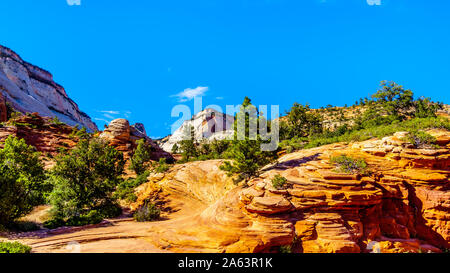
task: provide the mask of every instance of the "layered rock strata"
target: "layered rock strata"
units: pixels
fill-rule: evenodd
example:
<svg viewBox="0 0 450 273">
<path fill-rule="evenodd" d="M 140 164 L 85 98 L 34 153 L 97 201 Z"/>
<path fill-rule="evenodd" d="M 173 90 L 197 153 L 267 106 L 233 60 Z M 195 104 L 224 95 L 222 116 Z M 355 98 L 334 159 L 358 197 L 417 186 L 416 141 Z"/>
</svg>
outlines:
<svg viewBox="0 0 450 273">
<path fill-rule="evenodd" d="M 440 148 L 415 148 L 404 140 L 405 133 L 398 133 L 390 137 L 353 144 L 335 144 L 288 154 L 279 159 L 277 164 L 266 167 L 261 175 L 249 181 L 246 187 L 240 186 L 226 192 L 222 197 L 213 199 L 193 217 L 169 225 L 160 230 L 154 228 L 150 232 L 157 232 L 153 242 L 163 248 L 178 252 L 192 251 L 205 252 L 276 252 L 283 246 L 290 246 L 293 252 L 439 252 L 449 248 L 450 238 L 450 173 L 449 132 L 444 130 L 428 131 L 437 137 Z M 173 170 L 142 186 L 136 206 L 150 196 L 157 200 L 152 189 L 157 186 L 159 194 L 176 190 L 179 195 L 187 195 L 190 188 L 210 183 L 217 184 L 219 179 L 226 179 L 223 172 L 219 170 L 220 161 L 211 161 L 183 164 L 184 173 L 197 168 L 203 164 L 217 164 L 201 179 L 195 179 L 191 176 L 179 175 L 180 170 Z M 343 154 L 367 161 L 369 175 L 337 173 L 329 158 Z M 288 182 L 285 188 L 275 189 L 272 184 L 272 178 L 278 174 L 286 178 Z"/>
<path fill-rule="evenodd" d="M 63 87 L 53 81 L 53 76 L 48 72 L 23 60 L 20 56 L 11 50 L 0 45 L 0 92 L 11 105 L 15 109 L 23 113 L 30 113 L 37 112 L 42 116 L 57 117 L 63 122 L 72 126 L 77 125 L 81 127 L 85 127 L 92 132 L 97 131 L 97 126 L 91 121 L 90 117 L 79 109 L 77 104 L 69 97 Z"/>
</svg>

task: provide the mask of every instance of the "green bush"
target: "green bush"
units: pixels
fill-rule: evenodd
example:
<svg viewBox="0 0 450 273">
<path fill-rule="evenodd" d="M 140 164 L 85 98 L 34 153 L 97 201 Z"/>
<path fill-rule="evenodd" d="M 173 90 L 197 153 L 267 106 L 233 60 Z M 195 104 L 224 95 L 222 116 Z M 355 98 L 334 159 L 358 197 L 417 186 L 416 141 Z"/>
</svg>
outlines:
<svg viewBox="0 0 450 273">
<path fill-rule="evenodd" d="M 367 164 L 363 159 L 358 159 L 345 155 L 341 155 L 336 157 L 331 157 L 330 162 L 334 164 L 336 167 L 336 171 L 346 173 L 353 173 L 366 174 L 368 165 Z"/>
<path fill-rule="evenodd" d="M 96 224 L 100 223 L 103 219 L 103 215 L 97 211 L 95 210 L 91 210 L 86 214 L 79 216 L 75 216 L 68 219 L 65 223 L 65 225 L 70 226 L 82 226 L 92 224 Z"/>
<path fill-rule="evenodd" d="M 288 113 L 287 112 L 286 121 L 282 121 L 280 124 L 280 139 L 287 139 L 295 137 L 302 137 L 321 133 L 323 129 L 322 123 L 323 117 L 317 113 L 311 111 L 310 106 L 294 103 L 294 104 Z"/>
<path fill-rule="evenodd" d="M 8 229 L 10 230 L 22 232 L 26 232 L 35 231 L 40 229 L 40 227 L 37 223 L 30 221 L 15 221 L 7 226 Z"/>
<path fill-rule="evenodd" d="M 95 210 L 91 210 L 86 214 L 71 217 L 66 220 L 65 220 L 61 218 L 54 218 L 47 221 L 43 224 L 45 228 L 52 229 L 53 229 L 64 226 L 81 226 L 100 223 L 103 219 L 104 218 L 102 214 Z"/>
<path fill-rule="evenodd" d="M 281 176 L 282 175 L 277 174 L 271 181 L 274 188 L 279 190 L 283 188 L 286 184 L 287 183 L 287 179 L 286 178 Z"/>
<path fill-rule="evenodd" d="M 141 139 L 136 142 L 138 144 L 136 149 L 135 150 L 131 159 L 130 169 L 134 171 L 137 175 L 139 175 L 145 172 L 151 159 L 152 149 L 151 145 L 147 144 L 144 139 Z"/>
<path fill-rule="evenodd" d="M 191 159 L 195 159 L 198 155 L 199 153 L 197 149 L 195 141 L 192 139 L 187 139 L 180 141 L 180 148 L 182 156 L 182 160 L 185 162 L 189 162 Z"/>
<path fill-rule="evenodd" d="M 18 242 L 0 242 L 0 253 L 8 254 L 9 253 L 17 253 L 21 254 L 30 253 L 31 251 L 31 247 L 22 244 Z"/>
<path fill-rule="evenodd" d="M 97 138 L 87 140 L 81 140 L 76 147 L 66 154 L 57 157 L 55 167 L 51 170 L 50 181 L 55 186 L 49 197 L 50 202 L 53 206 L 52 212 L 53 218 L 66 220 L 75 217 L 80 217 L 88 214 L 90 210 L 95 210 L 105 217 L 114 217 L 120 214 L 120 209 L 113 194 L 117 186 L 122 180 L 121 176 L 124 169 L 124 162 L 123 155 L 103 141 Z"/>
<path fill-rule="evenodd" d="M 129 202 L 134 202 L 137 200 L 137 196 L 135 194 L 135 188 L 146 182 L 149 175 L 149 171 L 145 171 L 143 174 L 139 175 L 134 179 L 135 178 L 129 178 L 118 185 L 116 190 L 114 194 L 115 198 Z"/>
<path fill-rule="evenodd" d="M 170 166 L 166 163 L 166 159 L 164 158 L 160 158 L 159 163 L 158 161 L 158 165 L 155 169 L 156 172 L 159 173 L 163 173 L 169 170 L 170 168 Z"/>
<path fill-rule="evenodd" d="M 275 159 L 276 153 L 272 152 L 261 151 L 261 141 L 257 140 L 252 140 L 246 139 L 244 140 L 238 140 L 234 141 L 227 152 L 227 158 L 232 159 L 232 161 L 225 161 L 220 167 L 220 169 L 225 171 L 230 176 L 235 174 L 239 174 L 238 180 L 236 182 L 249 178 L 257 174 L 260 168 L 270 163 Z"/>
<path fill-rule="evenodd" d="M 179 150 L 178 144 L 176 143 L 175 143 L 172 148 L 171 150 L 173 154 L 177 154 Z"/>
<path fill-rule="evenodd" d="M 43 165 L 39 158 L 40 154 L 35 151 L 34 147 L 27 145 L 24 140 L 9 136 L 6 140 L 3 149 L 0 149 L 0 225 L 8 225 L 18 218 L 27 214 L 32 211 L 33 207 L 43 203 L 46 191 L 50 190 L 49 186 L 45 182 L 46 177 Z"/>
<path fill-rule="evenodd" d="M 391 123 L 379 125 L 362 129 L 357 129 L 346 132 L 344 135 L 339 136 L 319 135 L 311 137 L 308 141 L 302 148 L 306 149 L 339 142 L 357 142 L 367 140 L 373 138 L 380 138 L 391 135 L 400 131 L 414 131 L 430 129 L 443 129 L 450 130 L 450 120 L 440 117 L 433 118 L 432 116 L 427 118 L 414 118 L 409 120 L 393 122 Z M 296 142 L 299 143 L 298 139 Z"/>
<path fill-rule="evenodd" d="M 44 222 L 43 224 L 44 228 L 51 229 L 53 229 L 67 225 L 66 224 L 66 223 L 63 219 L 54 217 L 56 218 L 53 218 Z"/>
<path fill-rule="evenodd" d="M 289 245 L 283 245 L 285 246 L 280 246 L 279 249 L 279 253 L 288 254 L 288 253 L 292 253 L 292 247 Z"/>
<path fill-rule="evenodd" d="M 290 146 L 296 149 L 306 149 L 338 142 L 363 141 L 371 138 L 387 136 L 399 131 L 415 131 L 433 128 L 444 128 L 450 131 L 450 120 L 436 116 L 436 111 L 443 108 L 443 104 L 433 102 L 428 98 L 421 97 L 415 101 L 413 92 L 393 82 L 382 81 L 380 89 L 369 98 L 360 99 L 361 108 L 356 111 L 357 115 L 354 119 L 354 124 L 347 123 L 338 127 L 333 130 L 325 130 L 320 133 L 320 126 L 321 120 L 320 116 L 315 117 L 307 115 L 313 113 L 306 104 L 306 106 L 295 104 L 284 120 L 280 121 L 280 147 L 285 148 Z M 330 105 L 324 110 L 334 117 L 339 116 L 341 120 L 343 115 L 342 109 L 338 110 Z M 308 128 L 317 128 L 317 130 L 308 130 Z M 310 122 L 311 124 L 303 127 Z"/>
<path fill-rule="evenodd" d="M 429 134 L 425 132 L 421 131 L 411 131 L 413 132 L 409 132 L 408 136 L 405 139 L 416 147 L 434 147 L 436 142 L 436 138 Z"/>
<path fill-rule="evenodd" d="M 66 124 L 62 122 L 61 122 L 57 116 L 56 116 L 54 117 L 50 120 L 50 122 L 51 124 L 57 126 Z"/>
<path fill-rule="evenodd" d="M 160 217 L 160 213 L 161 213 L 160 209 L 156 207 L 153 203 L 150 203 L 146 202 L 145 204 L 134 213 L 134 219 L 139 222 L 154 221 L 159 219 Z"/>
<path fill-rule="evenodd" d="M 76 138 L 80 140 L 86 140 L 90 139 L 92 135 L 89 133 L 88 133 L 86 128 L 84 127 L 83 126 L 80 130 L 77 124 L 75 127 L 73 127 L 71 134 L 68 136 L 71 138 Z"/>
</svg>

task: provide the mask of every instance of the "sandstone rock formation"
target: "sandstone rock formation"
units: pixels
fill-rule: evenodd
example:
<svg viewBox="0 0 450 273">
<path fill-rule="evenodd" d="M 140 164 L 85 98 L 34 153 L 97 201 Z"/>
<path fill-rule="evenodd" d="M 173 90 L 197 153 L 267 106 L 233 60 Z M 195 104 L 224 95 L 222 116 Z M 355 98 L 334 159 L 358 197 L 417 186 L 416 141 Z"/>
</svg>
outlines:
<svg viewBox="0 0 450 273">
<path fill-rule="evenodd" d="M 279 159 L 278 163 L 265 168 L 261 175 L 249 181 L 247 187 L 237 187 L 228 191 L 221 197 L 207 198 L 200 185 L 211 184 L 218 185 L 222 179 L 224 187 L 228 178 L 218 168 L 220 161 L 212 161 L 188 163 L 163 175 L 152 177 L 150 182 L 141 186 L 138 191 L 139 199 L 134 208 L 138 207 L 146 199 L 158 200 L 159 196 L 168 192 L 173 200 L 178 196 L 192 196 L 206 204 L 195 216 L 151 228 L 148 232 L 154 234 L 153 243 L 162 248 L 177 252 L 193 251 L 202 252 L 277 252 L 280 246 L 291 245 L 293 252 L 439 252 L 450 247 L 450 152 L 450 132 L 442 130 L 431 130 L 442 147 L 438 149 L 416 149 L 403 140 L 401 132 L 393 136 L 354 144 L 334 144 L 288 154 Z M 364 159 L 369 167 L 370 175 L 337 173 L 329 158 L 342 154 Z M 270 181 L 277 173 L 288 179 L 288 186 L 283 189 L 275 189 Z"/>
<path fill-rule="evenodd" d="M 56 116 L 63 122 L 72 126 L 77 125 L 86 127 L 91 132 L 97 131 L 97 127 L 91 120 L 89 116 L 80 110 L 75 102 L 68 97 L 63 87 L 53 81 L 53 76 L 48 72 L 22 60 L 19 55 L 6 47 L 0 46 L 0 91 L 13 108 L 23 113 L 30 112 L 28 113 L 36 112 L 43 116 L 53 117 Z"/>
<path fill-rule="evenodd" d="M 6 100 L 0 91 L 0 122 L 8 121 L 7 120 L 7 111 Z"/>
<path fill-rule="evenodd" d="M 233 136 L 234 132 L 233 128 L 234 118 L 233 116 L 227 115 L 210 108 L 208 108 L 194 115 L 191 120 L 186 121 L 170 136 L 160 141 L 160 145 L 162 149 L 168 152 L 171 152 L 174 145 L 187 137 L 191 138 L 190 128 L 193 127 L 193 135 L 195 140 L 200 141 L 204 139 L 209 140 L 217 139 L 218 140 L 222 140 Z"/>
<path fill-rule="evenodd" d="M 42 117 L 37 113 L 34 113 L 22 116 L 15 119 L 15 125 L 8 123 L 0 127 L 0 148 L 2 148 L 7 137 L 11 135 L 24 139 L 27 144 L 35 147 L 37 151 L 41 153 L 46 168 L 51 168 L 54 164 L 53 158 L 63 150 L 70 149 L 76 145 L 77 139 L 71 136 L 73 128 L 64 124 L 54 124 L 49 117 Z"/>
<path fill-rule="evenodd" d="M 100 135 L 99 137 L 106 140 L 110 142 L 110 145 L 114 146 L 118 150 L 124 152 L 125 158 L 131 157 L 131 153 L 136 146 L 136 141 L 140 139 L 144 139 L 147 143 L 151 145 L 153 149 L 152 160 L 158 160 L 161 158 L 166 158 L 169 162 L 173 161 L 171 154 L 164 151 L 151 139 L 147 136 L 144 125 L 140 123 L 134 125 L 130 125 L 128 120 L 124 119 L 116 119 L 110 122 L 110 123 Z"/>
</svg>

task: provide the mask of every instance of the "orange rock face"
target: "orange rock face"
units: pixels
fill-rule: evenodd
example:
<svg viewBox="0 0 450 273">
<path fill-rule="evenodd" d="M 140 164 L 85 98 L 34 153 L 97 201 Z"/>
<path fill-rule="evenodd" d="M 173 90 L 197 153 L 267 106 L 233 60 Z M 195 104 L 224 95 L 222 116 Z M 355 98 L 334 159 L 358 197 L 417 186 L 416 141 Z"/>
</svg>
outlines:
<svg viewBox="0 0 450 273">
<path fill-rule="evenodd" d="M 106 140 L 116 149 L 123 152 L 126 159 L 130 158 L 132 152 L 136 147 L 136 141 L 140 139 L 144 139 L 148 144 L 152 146 L 153 150 L 152 155 L 152 160 L 158 160 L 161 158 L 165 158 L 169 161 L 173 161 L 173 158 L 171 154 L 164 151 L 155 143 L 151 139 L 146 136 L 145 132 L 139 132 L 134 126 L 130 126 L 128 120 L 124 119 L 116 119 L 111 122 L 100 135 L 99 137 Z M 143 127 L 140 123 L 139 125 Z"/>
<path fill-rule="evenodd" d="M 209 252 L 277 252 L 280 246 L 290 245 L 293 252 L 327 252 L 331 253 L 366 252 L 439 252 L 450 247 L 450 188 L 449 177 L 450 171 L 448 131 L 435 130 L 441 149 L 415 149 L 401 139 L 402 133 L 379 140 L 371 140 L 355 144 L 335 144 L 288 154 L 282 157 L 277 164 L 264 168 L 261 175 L 249 181 L 246 187 L 241 186 L 224 192 L 223 196 L 209 199 L 197 214 L 158 231 L 154 242 L 161 247 L 180 252 L 190 251 Z M 223 185 L 227 178 L 218 168 L 220 161 L 208 161 L 184 164 L 182 173 L 192 173 L 208 165 L 211 170 L 198 173 L 202 177 L 180 174 L 180 170 L 173 170 L 149 184 L 160 185 L 161 192 L 176 192 L 178 196 L 190 195 L 193 187 L 200 191 L 205 183 L 212 185 Z M 330 163 L 330 157 L 341 154 L 363 159 L 367 162 L 370 175 L 336 173 L 335 166 Z M 274 189 L 271 180 L 277 173 L 289 181 L 284 189 Z M 139 199 L 144 200 L 149 195 L 141 192 Z M 204 194 L 198 198 L 204 200 Z"/>
<path fill-rule="evenodd" d="M 54 125 L 50 122 L 50 118 L 40 116 L 36 113 L 22 116 L 15 120 L 15 125 L 7 125 L 0 129 L 0 146 L 2 146 L 5 140 L 9 135 L 13 135 L 25 139 L 27 144 L 36 147 L 37 151 L 53 156 L 59 153 L 59 148 L 70 148 L 77 144 L 74 139 L 69 136 L 72 132 L 73 128 L 64 124 L 58 125 Z"/>
</svg>

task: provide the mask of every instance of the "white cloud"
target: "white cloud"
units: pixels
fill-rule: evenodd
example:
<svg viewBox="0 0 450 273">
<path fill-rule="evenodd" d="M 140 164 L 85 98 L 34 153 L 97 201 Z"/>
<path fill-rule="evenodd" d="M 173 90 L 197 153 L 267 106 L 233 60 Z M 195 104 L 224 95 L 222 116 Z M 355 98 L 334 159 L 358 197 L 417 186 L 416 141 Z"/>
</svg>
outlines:
<svg viewBox="0 0 450 273">
<path fill-rule="evenodd" d="M 102 121 L 106 123 L 110 123 L 113 120 L 117 118 L 124 118 L 128 119 L 131 115 L 132 112 L 130 111 L 125 111 L 107 110 L 100 110 L 96 112 L 98 112 L 102 114 L 102 116 L 97 118 L 95 118 L 95 120 Z"/>
<path fill-rule="evenodd" d="M 102 118 L 94 118 L 94 120 L 101 121 L 106 122 L 104 123 L 108 123 L 111 122 L 107 120 Z"/>
<path fill-rule="evenodd" d="M 103 113 L 112 114 L 118 115 L 116 114 L 120 114 L 120 112 L 118 111 L 104 110 L 99 112 Z"/>
<path fill-rule="evenodd" d="M 109 119 L 113 119 L 115 118 L 111 115 L 106 113 L 104 114 L 103 115 L 103 116 Z"/>
<path fill-rule="evenodd" d="M 203 96 L 209 89 L 208 87 L 204 87 L 200 86 L 193 89 L 192 88 L 188 88 L 177 94 L 170 96 L 173 97 L 178 97 L 178 99 L 180 102 L 184 102 L 192 100 L 195 97 L 199 96 Z"/>
<path fill-rule="evenodd" d="M 215 98 L 218 100 L 223 100 L 225 98 L 220 96 Z"/>
</svg>

